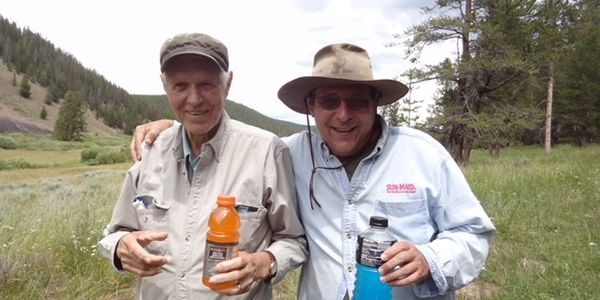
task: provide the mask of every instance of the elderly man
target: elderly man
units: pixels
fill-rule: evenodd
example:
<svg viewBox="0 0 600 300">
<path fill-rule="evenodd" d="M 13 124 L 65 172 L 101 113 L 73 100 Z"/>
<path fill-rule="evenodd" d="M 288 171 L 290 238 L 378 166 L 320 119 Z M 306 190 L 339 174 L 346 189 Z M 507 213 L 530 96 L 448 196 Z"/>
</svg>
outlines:
<svg viewBox="0 0 600 300">
<path fill-rule="evenodd" d="M 298 291 L 298 299 L 345 299 L 352 297 L 356 273 L 355 251 L 357 235 L 368 227 L 369 218 L 374 215 L 385 216 L 389 219 L 389 230 L 399 241 L 382 254 L 383 265 L 379 269 L 382 281 L 392 286 L 393 299 L 454 299 L 456 290 L 472 282 L 483 268 L 495 229 L 489 218 L 472 192 L 460 169 L 443 146 L 425 133 L 406 127 L 389 127 L 377 113 L 377 106 L 391 104 L 406 94 L 408 89 L 404 84 L 393 80 L 373 80 L 370 57 L 365 50 L 353 44 L 333 44 L 320 49 L 314 57 L 312 76 L 296 78 L 282 86 L 278 94 L 279 98 L 294 111 L 314 117 L 319 134 L 312 133 L 310 129 L 283 139 L 290 148 L 301 214 L 309 245 L 310 258 L 303 268 Z M 132 141 L 132 155 L 137 155 L 136 146 L 146 134 L 146 142 L 151 142 L 158 132 L 172 124 L 166 120 L 140 127 Z"/>
<path fill-rule="evenodd" d="M 171 127 L 158 138 L 153 146 L 141 149 L 145 159 L 137 163 L 128 171 L 110 223 L 105 228 L 104 237 L 99 243 L 100 252 L 110 259 L 117 270 L 125 270 L 140 277 L 136 294 L 139 299 L 221 299 L 228 295 L 239 295 L 228 299 L 271 299 L 271 283 L 281 280 L 285 274 L 305 261 L 307 253 L 304 231 L 299 219 L 289 149 L 280 139 L 271 133 L 230 119 L 223 108 L 232 80 L 226 47 L 219 41 L 205 34 L 179 34 L 166 41 L 159 52 L 163 84 L 170 103 L 181 125 Z M 215 292 L 202 285 L 203 266 L 208 218 L 220 193 L 236 196 L 241 222 L 238 256 L 216 266 L 218 274 L 210 278 L 210 283 L 237 282 L 236 286 Z"/>
</svg>

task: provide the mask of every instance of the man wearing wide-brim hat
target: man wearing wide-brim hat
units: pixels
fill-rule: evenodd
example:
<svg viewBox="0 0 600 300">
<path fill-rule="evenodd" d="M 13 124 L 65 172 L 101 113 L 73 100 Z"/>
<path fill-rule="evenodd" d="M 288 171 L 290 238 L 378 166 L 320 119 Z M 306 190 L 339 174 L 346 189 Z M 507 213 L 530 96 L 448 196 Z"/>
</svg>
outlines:
<svg viewBox="0 0 600 300">
<path fill-rule="evenodd" d="M 315 54 L 312 76 L 297 78 L 283 85 L 277 95 L 292 110 L 314 116 L 318 135 L 307 130 L 283 139 L 290 148 L 300 209 L 309 244 L 310 258 L 303 270 L 299 285 L 299 299 L 340 299 L 353 296 L 356 270 L 355 250 L 357 235 L 368 228 L 370 217 L 375 215 L 388 217 L 389 229 L 398 241 L 382 255 L 385 262 L 379 269 L 384 282 L 392 286 L 393 299 L 415 299 L 419 297 L 436 297 L 440 299 L 454 299 L 454 292 L 476 278 L 481 270 L 488 254 L 489 244 L 495 230 L 489 218 L 470 189 L 461 171 L 443 146 L 423 132 L 405 127 L 389 127 L 377 113 L 377 107 L 393 103 L 407 93 L 407 87 L 396 80 L 373 80 L 370 58 L 365 50 L 352 44 L 334 44 L 323 48 Z"/>
<path fill-rule="evenodd" d="M 301 215 L 309 245 L 310 258 L 303 268 L 298 290 L 298 299 L 345 299 L 353 297 L 356 270 L 356 251 L 357 236 L 367 228 L 371 216 L 385 216 L 388 220 L 388 229 L 398 241 L 381 255 L 384 264 L 379 267 L 383 282 L 391 286 L 393 299 L 455 299 L 455 291 L 476 279 L 483 267 L 495 229 L 488 216 L 471 190 L 460 169 L 443 146 L 427 134 L 407 127 L 389 127 L 383 118 L 377 114 L 377 107 L 395 102 L 409 91 L 404 84 L 394 80 L 374 80 L 369 55 L 363 48 L 350 44 L 333 44 L 320 49 L 314 57 L 312 76 L 301 77 L 284 84 L 278 92 L 279 98 L 294 111 L 314 117 L 318 134 L 312 131 L 309 123 L 307 130 L 283 139 L 290 148 Z M 146 132 L 150 132 L 150 140 L 161 125 L 155 124 L 148 127 L 141 127 L 131 144 L 141 141 Z M 382 295 L 372 295 L 373 300 Z"/>
</svg>

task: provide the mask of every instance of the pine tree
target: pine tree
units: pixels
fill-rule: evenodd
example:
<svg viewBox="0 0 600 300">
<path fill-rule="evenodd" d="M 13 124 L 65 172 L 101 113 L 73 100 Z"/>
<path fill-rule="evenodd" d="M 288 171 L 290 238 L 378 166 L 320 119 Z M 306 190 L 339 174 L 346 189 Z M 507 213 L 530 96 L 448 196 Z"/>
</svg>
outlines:
<svg viewBox="0 0 600 300">
<path fill-rule="evenodd" d="M 406 123 L 406 119 L 403 113 L 401 112 L 400 103 L 399 101 L 394 102 L 394 103 L 386 105 L 382 107 L 380 112 L 382 116 L 385 120 L 389 126 L 399 126 Z"/>
<path fill-rule="evenodd" d="M 24 76 L 22 77 L 20 88 L 20 92 L 19 92 L 22 97 L 29 99 L 31 95 L 31 86 L 28 79 Z"/>
<path fill-rule="evenodd" d="M 46 120 L 47 116 L 47 112 L 45 108 L 45 106 L 43 106 L 41 111 L 40 114 L 40 118 L 44 120 Z"/>
<path fill-rule="evenodd" d="M 58 116 L 54 128 L 54 135 L 57 139 L 66 141 L 75 140 L 81 140 L 83 136 L 83 133 L 86 129 L 85 112 L 87 108 L 84 101 L 75 93 L 69 90 L 65 95 L 64 100 L 60 108 Z"/>
</svg>

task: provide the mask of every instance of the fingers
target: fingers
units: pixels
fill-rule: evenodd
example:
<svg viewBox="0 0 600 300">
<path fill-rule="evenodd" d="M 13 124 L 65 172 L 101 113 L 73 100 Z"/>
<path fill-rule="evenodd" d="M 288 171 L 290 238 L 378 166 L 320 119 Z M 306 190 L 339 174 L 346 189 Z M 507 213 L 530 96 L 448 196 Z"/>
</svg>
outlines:
<svg viewBox="0 0 600 300">
<path fill-rule="evenodd" d="M 404 265 L 389 273 L 382 277 L 382 281 L 397 287 L 406 286 L 421 282 L 429 276 L 429 272 L 428 268 L 423 266 L 416 261 L 413 261 L 409 263 Z"/>
<path fill-rule="evenodd" d="M 118 243 L 116 251 L 124 270 L 140 276 L 152 276 L 161 272 L 161 267 L 167 262 L 166 257 L 155 255 L 148 253 L 144 247 L 152 241 L 157 241 L 166 239 L 166 233 L 157 233 L 140 231 L 138 232 L 133 232 L 124 236 Z"/>
<path fill-rule="evenodd" d="M 141 160 L 141 156 L 140 147 L 149 128 L 148 124 L 144 124 L 136 126 L 130 145 L 130 155 L 133 161 L 134 162 L 138 160 Z"/>
<path fill-rule="evenodd" d="M 252 287 L 256 281 L 260 280 L 259 273 L 259 268 L 262 264 L 262 260 L 265 259 L 270 263 L 270 258 L 265 253 L 255 253 L 251 254 L 244 252 L 239 252 L 238 257 L 220 263 L 215 267 L 218 274 L 213 276 L 209 280 L 210 283 L 215 284 L 234 281 L 238 283 L 237 286 L 227 289 L 220 290 L 217 292 L 228 295 L 235 295 L 248 292 Z M 266 258 L 260 257 L 265 254 Z"/>
<path fill-rule="evenodd" d="M 139 231 L 138 233 L 137 231 L 135 237 L 138 242 L 142 247 L 146 247 L 150 242 L 155 241 L 162 241 L 166 239 L 168 235 L 166 232 L 161 232 L 143 231 Z"/>
<path fill-rule="evenodd" d="M 244 269 L 248 263 L 240 256 L 234 258 L 220 263 L 215 266 L 215 270 L 219 273 L 210 278 L 209 281 L 212 284 L 216 284 L 233 281 L 240 281 L 243 277 L 247 276 L 248 270 Z"/>
<path fill-rule="evenodd" d="M 133 161 L 141 160 L 141 147 L 142 141 L 149 145 L 152 145 L 157 138 L 160 133 L 173 125 L 173 120 L 163 119 L 151 122 L 136 126 L 130 145 L 130 155 Z"/>
<path fill-rule="evenodd" d="M 396 243 L 382 254 L 382 260 L 386 262 L 379 268 L 379 272 L 383 275 L 381 279 L 392 286 L 405 286 L 420 282 L 426 279 L 429 275 L 429 266 L 426 260 L 420 251 L 411 243 L 402 242 L 400 243 Z"/>
</svg>

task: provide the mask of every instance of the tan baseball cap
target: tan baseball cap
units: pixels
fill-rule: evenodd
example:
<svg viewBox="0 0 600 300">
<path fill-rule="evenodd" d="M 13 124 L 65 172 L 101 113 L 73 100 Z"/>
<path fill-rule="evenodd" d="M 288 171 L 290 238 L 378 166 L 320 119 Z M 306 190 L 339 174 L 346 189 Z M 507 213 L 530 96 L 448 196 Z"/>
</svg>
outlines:
<svg viewBox="0 0 600 300">
<path fill-rule="evenodd" d="M 166 63 L 171 59 L 179 55 L 190 54 L 200 55 L 208 58 L 212 60 L 224 71 L 228 71 L 229 64 L 228 59 L 228 51 L 224 44 L 218 40 L 206 34 L 200 33 L 182 33 L 166 40 L 163 44 L 160 51 L 160 58 L 161 72 L 164 72 Z"/>
</svg>

